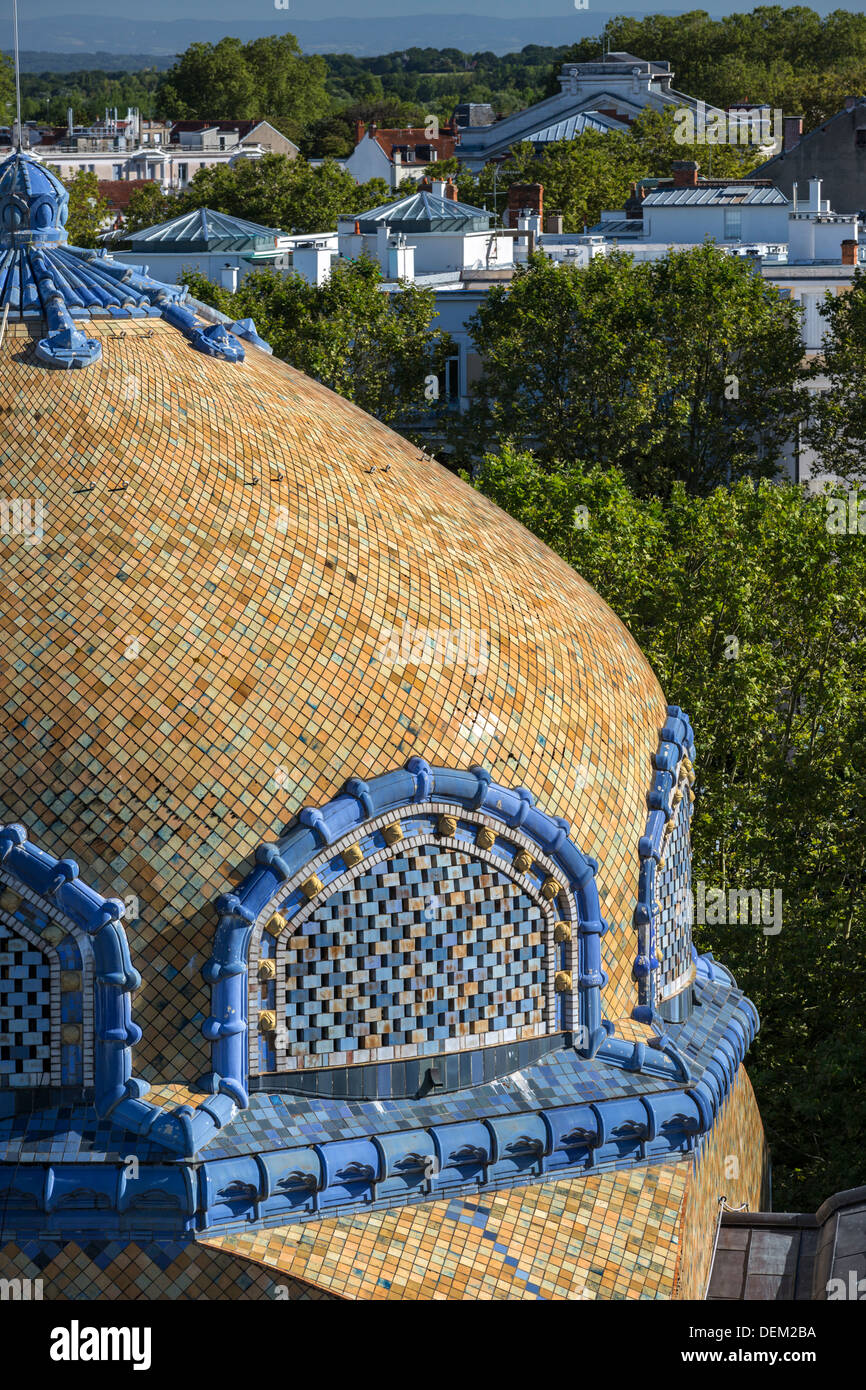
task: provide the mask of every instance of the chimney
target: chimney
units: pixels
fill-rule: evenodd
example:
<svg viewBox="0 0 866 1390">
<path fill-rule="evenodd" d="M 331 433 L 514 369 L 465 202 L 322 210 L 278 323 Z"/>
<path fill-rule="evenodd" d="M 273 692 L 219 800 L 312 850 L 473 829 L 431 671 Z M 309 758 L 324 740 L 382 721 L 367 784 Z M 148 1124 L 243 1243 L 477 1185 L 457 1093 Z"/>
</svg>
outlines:
<svg viewBox="0 0 866 1390">
<path fill-rule="evenodd" d="M 518 219 L 522 211 L 527 210 L 533 215 L 542 218 L 543 214 L 543 184 L 531 184 L 513 185 L 509 187 L 505 223 L 509 228 L 518 228 Z"/>
<path fill-rule="evenodd" d="M 549 212 L 544 219 L 544 228 L 545 232 L 550 234 L 561 235 L 563 231 L 563 215 L 559 212 Z"/>
<path fill-rule="evenodd" d="M 783 151 L 786 152 L 794 148 L 799 142 L 803 134 L 804 116 L 786 116 L 783 121 Z"/>
<path fill-rule="evenodd" d="M 458 191 L 456 186 L 449 177 L 445 186 L 444 195 L 446 199 L 456 202 L 458 201 Z"/>
<path fill-rule="evenodd" d="M 446 185 L 444 180 L 433 179 L 432 184 L 432 196 L 439 198 L 444 198 Z"/>
<path fill-rule="evenodd" d="M 841 244 L 841 262 L 843 265 L 856 266 L 858 263 L 858 242 L 854 239 L 844 239 Z"/>
<path fill-rule="evenodd" d="M 365 122 L 359 118 L 355 122 L 355 145 L 359 144 L 363 139 L 366 132 Z"/>
<path fill-rule="evenodd" d="M 698 174 L 700 166 L 696 161 L 676 161 L 672 162 L 673 184 L 675 188 L 698 187 Z"/>
</svg>

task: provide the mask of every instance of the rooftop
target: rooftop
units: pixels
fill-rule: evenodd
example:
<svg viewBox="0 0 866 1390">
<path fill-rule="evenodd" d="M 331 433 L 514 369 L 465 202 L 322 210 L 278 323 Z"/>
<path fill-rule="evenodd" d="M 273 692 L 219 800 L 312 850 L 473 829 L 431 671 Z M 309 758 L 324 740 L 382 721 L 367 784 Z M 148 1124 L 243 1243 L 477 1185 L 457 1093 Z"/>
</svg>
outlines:
<svg viewBox="0 0 866 1390">
<path fill-rule="evenodd" d="M 124 244 L 134 249 L 138 248 L 169 252 L 198 251 L 272 252 L 286 241 L 284 233 L 279 230 L 225 214 L 205 207 L 192 210 L 170 220 L 133 233 L 124 239 Z"/>
<path fill-rule="evenodd" d="M 435 232 L 488 231 L 492 215 L 485 210 L 421 190 L 397 201 L 369 210 L 356 219 L 341 219 L 345 221 L 357 220 L 362 234 L 374 233 L 380 225 L 392 226 L 404 232 Z"/>
</svg>

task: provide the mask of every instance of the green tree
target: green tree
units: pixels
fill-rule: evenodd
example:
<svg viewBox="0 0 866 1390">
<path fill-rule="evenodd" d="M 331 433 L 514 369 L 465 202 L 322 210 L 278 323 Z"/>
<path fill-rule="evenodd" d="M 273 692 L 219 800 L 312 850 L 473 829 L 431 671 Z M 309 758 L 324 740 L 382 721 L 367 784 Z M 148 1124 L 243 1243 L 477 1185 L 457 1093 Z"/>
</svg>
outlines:
<svg viewBox="0 0 866 1390">
<path fill-rule="evenodd" d="M 132 190 L 124 218 L 124 230 L 128 234 L 154 226 L 171 219 L 179 211 L 176 196 L 164 194 L 160 185 L 154 181 L 143 182 Z"/>
<path fill-rule="evenodd" d="M 108 202 L 99 195 L 98 180 L 94 173 L 80 170 L 71 181 L 65 182 L 69 195 L 67 230 L 68 241 L 71 245 L 89 248 L 96 247 L 98 234 L 104 227 L 109 214 Z"/>
<path fill-rule="evenodd" d="M 4 124 L 12 125 L 15 118 L 15 94 L 14 71 L 13 65 L 9 55 L 0 52 L 0 116 Z"/>
<path fill-rule="evenodd" d="M 327 65 L 319 55 L 303 56 L 294 35 L 285 34 L 260 38 L 245 44 L 238 39 L 227 37 L 216 43 L 194 43 L 186 50 L 160 82 L 158 97 L 163 114 L 176 118 L 220 119 L 269 118 L 290 137 L 299 135 L 308 124 L 327 115 L 330 103 L 326 89 Z"/>
<path fill-rule="evenodd" d="M 812 364 L 810 376 L 819 388 L 810 401 L 811 411 L 805 434 L 808 444 L 818 453 L 823 469 L 842 478 L 862 481 L 866 475 L 866 395 L 863 388 L 866 375 L 866 273 L 858 267 L 850 292 L 837 296 L 827 293 L 821 309 L 827 324 L 827 331 L 820 354 Z"/>
<path fill-rule="evenodd" d="M 776 471 L 776 459 L 795 427 L 801 400 L 796 388 L 802 351 L 797 307 L 781 298 L 738 259 L 724 255 L 709 244 L 648 264 L 621 253 L 595 258 L 584 268 L 557 265 L 538 252 L 518 270 L 510 287 L 494 286 L 468 325 L 484 367 L 466 429 L 469 448 L 505 437 L 535 449 L 543 461 L 580 456 L 592 462 L 620 465 L 640 491 L 666 493 L 677 478 L 699 493 L 741 475 L 770 476 Z"/>
<path fill-rule="evenodd" d="M 244 54 L 244 46 L 239 39 L 227 37 L 216 43 L 193 43 L 180 57 L 161 84 L 159 95 L 161 109 L 164 114 L 175 119 L 212 117 L 230 119 L 244 118 L 253 114 L 255 105 L 255 83 Z"/>
<path fill-rule="evenodd" d="M 774 1206 L 781 1210 L 813 1211 L 830 1193 L 862 1182 L 862 1135 L 866 1126 L 866 1096 L 862 1090 L 866 1039 L 858 1026 L 866 986 L 866 686 L 866 539 L 828 532 L 828 499 L 787 484 L 742 482 L 697 498 L 676 484 L 668 503 L 636 497 L 619 470 L 568 463 L 545 468 L 536 457 L 508 448 L 482 462 L 475 484 L 572 563 L 615 609 L 647 654 L 669 699 L 688 710 L 697 733 L 697 796 L 693 826 L 693 879 L 711 888 L 782 892 L 782 931 L 767 935 L 759 925 L 697 925 L 696 942 L 728 965 L 761 1014 L 763 1026 L 747 1062 L 774 1157 Z"/>
<path fill-rule="evenodd" d="M 252 317 L 261 336 L 271 344 L 275 354 L 384 421 L 410 427 L 413 419 L 431 409 L 424 390 L 429 376 L 442 370 L 449 345 L 448 336 L 431 327 L 436 316 L 434 292 L 410 284 L 391 294 L 382 293 L 383 276 L 375 262 L 364 256 L 354 262 L 337 262 L 323 286 L 310 285 L 300 277 L 271 270 L 251 274 L 233 295 L 217 287 L 195 272 L 183 276 L 193 296 L 236 318 Z"/>
<path fill-rule="evenodd" d="M 257 159 L 243 159 L 232 165 L 215 165 L 199 170 L 187 188 L 178 198 L 178 210 L 207 206 L 215 210 L 289 232 L 319 232 L 335 230 L 339 214 L 358 213 L 387 200 L 388 189 L 383 180 L 371 180 L 369 184 L 360 186 L 335 161 L 327 160 L 315 168 L 301 157 L 291 159 L 283 155 L 268 153 Z"/>
</svg>

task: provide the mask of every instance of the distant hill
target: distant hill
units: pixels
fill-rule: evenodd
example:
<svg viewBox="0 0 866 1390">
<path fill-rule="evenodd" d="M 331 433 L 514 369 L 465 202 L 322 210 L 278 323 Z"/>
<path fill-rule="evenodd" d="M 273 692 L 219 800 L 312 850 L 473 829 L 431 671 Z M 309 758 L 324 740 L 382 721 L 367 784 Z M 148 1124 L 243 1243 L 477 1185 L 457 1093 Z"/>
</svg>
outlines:
<svg viewBox="0 0 866 1390">
<path fill-rule="evenodd" d="M 63 73 L 86 70 L 93 71 L 118 71 L 131 72 L 151 68 L 165 70 L 172 66 L 175 55 L 159 55 L 144 53 L 77 52 L 71 53 L 48 52 L 34 50 L 22 51 L 19 58 L 22 73 Z"/>
<path fill-rule="evenodd" d="M 215 42 L 228 34 L 246 41 L 270 34 L 292 32 L 306 53 L 346 53 L 360 57 L 373 56 L 413 46 L 441 48 L 453 47 L 470 52 L 489 51 L 499 54 L 518 51 L 527 45 L 560 46 L 601 31 L 611 14 L 636 12 L 594 9 L 567 13 L 561 17 L 511 18 L 433 14 L 390 17 L 304 20 L 290 10 L 266 21 L 182 19 L 173 21 L 120 19 L 112 16 L 51 16 L 34 21 L 21 14 L 22 70 L 39 71 L 113 67 L 128 70 L 153 65 L 154 58 L 170 59 L 194 42 Z M 0 22 L 0 46 L 9 51 L 12 26 Z"/>
</svg>

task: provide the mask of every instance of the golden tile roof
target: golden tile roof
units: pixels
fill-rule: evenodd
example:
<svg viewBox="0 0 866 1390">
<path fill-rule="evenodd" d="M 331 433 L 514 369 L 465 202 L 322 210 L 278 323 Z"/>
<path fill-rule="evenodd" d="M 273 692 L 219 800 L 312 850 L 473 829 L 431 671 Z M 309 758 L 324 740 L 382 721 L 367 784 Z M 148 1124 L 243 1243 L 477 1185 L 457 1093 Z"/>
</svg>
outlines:
<svg viewBox="0 0 866 1390">
<path fill-rule="evenodd" d="M 200 970 L 212 947 L 214 897 L 250 869 L 256 844 L 276 837 L 299 807 L 327 801 L 350 776 L 368 777 L 403 766 L 413 753 L 444 766 L 485 765 L 500 783 L 528 786 L 544 811 L 567 818 L 579 848 L 599 859 L 598 887 L 611 930 L 603 941 L 608 1016 L 624 1016 L 634 1003 L 632 912 L 651 763 L 667 708 L 656 678 L 630 635 L 594 590 L 536 539 L 463 482 L 352 405 L 254 347 L 240 365 L 204 357 L 162 320 L 90 321 L 87 331 L 101 340 L 103 360 L 85 371 L 48 370 L 34 355 L 40 329 L 10 322 L 0 353 L 2 498 L 30 500 L 42 534 L 15 534 L 15 511 L 7 506 L 0 546 L 3 765 L 0 821 L 20 820 L 45 851 L 76 858 L 83 878 L 105 895 L 139 900 L 127 914 L 131 951 L 144 980 L 134 1007 L 145 1037 L 136 1052 L 136 1071 L 146 1079 L 191 1084 L 209 1064 L 199 1025 L 209 1005 Z M 406 623 L 413 629 L 467 631 L 490 641 L 486 670 L 448 662 L 408 667 L 379 659 L 390 634 Z"/>
</svg>

